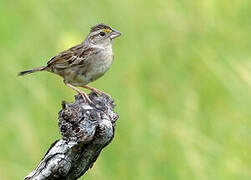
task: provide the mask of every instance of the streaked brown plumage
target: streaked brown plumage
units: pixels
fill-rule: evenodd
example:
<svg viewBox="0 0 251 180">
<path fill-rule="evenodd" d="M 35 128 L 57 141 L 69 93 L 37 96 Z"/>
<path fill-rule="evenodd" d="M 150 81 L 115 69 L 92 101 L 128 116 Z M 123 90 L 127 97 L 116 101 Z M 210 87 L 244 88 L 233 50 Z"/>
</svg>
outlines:
<svg viewBox="0 0 251 180">
<path fill-rule="evenodd" d="M 115 30 L 104 24 L 99 24 L 92 27 L 88 36 L 82 43 L 60 53 L 52 58 L 48 61 L 46 66 L 31 69 L 19 73 L 19 75 L 23 75 L 28 74 L 39 71 L 46 71 L 54 73 L 59 75 L 64 78 L 64 83 L 82 95 L 87 101 L 91 102 L 86 94 L 73 86 L 80 86 L 91 90 L 99 94 L 104 93 L 100 91 L 87 85 L 89 83 L 96 80 L 105 74 L 105 73 L 110 67 L 112 63 L 113 59 L 113 54 L 112 47 L 113 39 L 121 35 L 121 33 Z"/>
</svg>

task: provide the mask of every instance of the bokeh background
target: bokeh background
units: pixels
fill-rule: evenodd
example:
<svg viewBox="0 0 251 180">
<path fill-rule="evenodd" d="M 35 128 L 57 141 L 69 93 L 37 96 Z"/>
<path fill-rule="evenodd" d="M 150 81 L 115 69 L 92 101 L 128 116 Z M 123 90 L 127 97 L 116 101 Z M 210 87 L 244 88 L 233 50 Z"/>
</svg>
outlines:
<svg viewBox="0 0 251 180">
<path fill-rule="evenodd" d="M 59 52 L 81 42 L 88 33 L 90 27 L 98 23 L 103 22 L 122 32 L 123 36 L 115 40 L 114 46 L 115 58 L 113 66 L 103 78 L 90 85 L 111 94 L 117 104 L 116 109 L 120 116 L 117 122 L 116 136 L 111 144 L 103 151 L 92 169 L 84 176 L 86 180 L 102 179 L 107 180 L 141 180 L 165 179 L 178 180 L 213 180 L 251 180 L 251 69 L 251 22 L 251 0 L 196 0 L 192 1 L 184 0 L 133 0 L 123 1 L 101 0 L 97 1 L 89 0 L 84 1 L 76 0 L 45 0 L 41 1 L 25 0 L 12 1 L 2 0 L 0 4 L 0 116 L 0 180 L 21 179 L 34 169 L 54 140 L 60 138 L 57 125 L 57 114 L 62 100 L 73 101 L 74 92 L 63 84 L 60 77 L 45 72 L 23 77 L 16 76 L 19 71 L 42 65 Z"/>
</svg>

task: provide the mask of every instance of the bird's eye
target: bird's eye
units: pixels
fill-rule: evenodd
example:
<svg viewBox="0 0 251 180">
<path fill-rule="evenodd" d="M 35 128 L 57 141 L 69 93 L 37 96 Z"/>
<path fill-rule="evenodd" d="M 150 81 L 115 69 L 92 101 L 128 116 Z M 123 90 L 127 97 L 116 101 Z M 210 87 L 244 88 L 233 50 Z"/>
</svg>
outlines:
<svg viewBox="0 0 251 180">
<path fill-rule="evenodd" d="M 104 33 L 103 31 L 99 33 L 101 37 L 102 36 L 105 36 L 105 31 Z"/>
</svg>

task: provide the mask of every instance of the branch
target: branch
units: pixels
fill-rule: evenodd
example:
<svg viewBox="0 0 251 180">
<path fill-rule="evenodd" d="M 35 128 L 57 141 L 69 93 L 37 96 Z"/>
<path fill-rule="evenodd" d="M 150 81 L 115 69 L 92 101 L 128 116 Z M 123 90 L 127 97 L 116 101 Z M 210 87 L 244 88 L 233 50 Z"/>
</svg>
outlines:
<svg viewBox="0 0 251 180">
<path fill-rule="evenodd" d="M 118 116 L 113 110 L 115 106 L 112 99 L 104 95 L 98 97 L 95 93 L 91 93 L 90 98 L 95 105 L 91 105 L 83 101 L 82 97 L 78 95 L 75 96 L 75 103 L 70 103 L 62 102 L 62 109 L 59 113 L 58 122 L 59 127 L 62 138 L 53 143 L 37 167 L 29 175 L 25 177 L 25 180 L 72 180 L 77 179 L 83 175 L 89 168 L 91 168 L 98 157 L 102 149 L 112 141 L 114 134 L 115 123 L 118 118 Z"/>
</svg>

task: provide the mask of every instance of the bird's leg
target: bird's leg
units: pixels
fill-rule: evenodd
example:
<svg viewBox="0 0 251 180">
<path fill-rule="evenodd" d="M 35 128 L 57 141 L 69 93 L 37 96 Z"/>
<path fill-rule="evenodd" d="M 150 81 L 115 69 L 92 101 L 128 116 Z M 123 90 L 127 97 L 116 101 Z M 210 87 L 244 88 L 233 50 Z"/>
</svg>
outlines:
<svg viewBox="0 0 251 180">
<path fill-rule="evenodd" d="M 84 88 L 91 90 L 91 91 L 100 95 L 104 94 L 105 95 L 109 97 L 112 97 L 110 95 L 99 90 L 95 88 L 91 87 L 87 85 L 81 86 Z"/>
<path fill-rule="evenodd" d="M 71 88 L 80 94 L 83 98 L 83 99 L 89 103 L 93 103 L 92 102 L 89 98 L 87 94 L 84 92 L 83 92 L 77 88 L 70 84 L 64 81 L 65 85 Z"/>
</svg>

